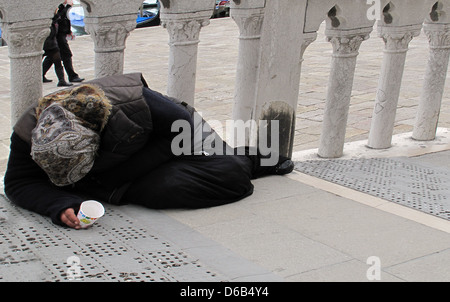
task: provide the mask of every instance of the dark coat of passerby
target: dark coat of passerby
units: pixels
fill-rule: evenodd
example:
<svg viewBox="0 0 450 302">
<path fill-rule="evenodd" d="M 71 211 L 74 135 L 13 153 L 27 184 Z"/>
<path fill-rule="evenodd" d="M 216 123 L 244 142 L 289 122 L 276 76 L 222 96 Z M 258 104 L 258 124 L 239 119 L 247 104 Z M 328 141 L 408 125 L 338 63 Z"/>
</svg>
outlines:
<svg viewBox="0 0 450 302">
<path fill-rule="evenodd" d="M 71 22 L 68 16 L 69 11 L 73 5 L 73 0 L 66 0 L 65 2 L 59 5 L 56 15 L 57 15 L 58 29 L 56 36 L 57 41 L 60 53 L 64 68 L 68 76 L 69 82 L 81 82 L 85 79 L 79 77 L 79 76 L 75 71 L 73 65 L 72 59 L 73 55 L 66 37 L 70 36 L 72 40 L 74 37 L 71 27 Z"/>
<path fill-rule="evenodd" d="M 80 225 L 76 214 L 82 202 L 91 199 L 116 205 L 136 204 L 151 208 L 201 208 L 217 206 L 238 201 L 254 193 L 252 179 L 270 174 L 282 175 L 293 171 L 293 161 L 277 155 L 272 166 L 262 164 L 262 155 L 251 153 L 213 153 L 203 152 L 177 155 L 173 148 L 173 139 L 179 135 L 173 126 L 175 122 L 183 122 L 191 127 L 191 133 L 200 133 L 200 138 L 206 141 L 214 132 L 204 119 L 197 119 L 195 109 L 183 102 L 170 98 L 150 89 L 140 73 L 103 77 L 75 87 L 56 92 L 43 98 L 18 120 L 11 137 L 10 154 L 4 181 L 6 196 L 14 203 L 24 208 L 51 217 L 53 223 L 78 229 Z M 235 150 L 219 138 L 215 143 L 220 149 Z"/>
<path fill-rule="evenodd" d="M 43 83 L 51 82 L 53 81 L 46 78 L 46 74 L 53 64 L 54 65 L 54 69 L 58 79 L 58 86 L 73 86 L 65 81 L 65 76 L 60 53 L 56 36 L 58 31 L 58 16 L 55 15 L 52 19 L 52 23 L 50 27 L 51 31 L 49 35 L 45 40 L 43 48 L 44 52 L 43 68 Z"/>
</svg>

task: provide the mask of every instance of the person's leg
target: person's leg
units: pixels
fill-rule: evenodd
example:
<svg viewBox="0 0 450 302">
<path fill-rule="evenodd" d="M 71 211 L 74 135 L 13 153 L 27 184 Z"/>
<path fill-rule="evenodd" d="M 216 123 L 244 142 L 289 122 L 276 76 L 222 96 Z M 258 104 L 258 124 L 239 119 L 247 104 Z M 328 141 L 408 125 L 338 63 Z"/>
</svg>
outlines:
<svg viewBox="0 0 450 302">
<path fill-rule="evenodd" d="M 81 82 L 85 79 L 81 79 L 77 73 L 74 70 L 72 59 L 73 55 L 70 49 L 70 47 L 67 41 L 66 36 L 58 35 L 57 38 L 58 46 L 60 50 L 60 53 L 64 68 L 68 76 L 70 82 Z"/>
<path fill-rule="evenodd" d="M 61 58 L 59 51 L 55 51 L 52 56 L 55 72 L 58 78 L 58 82 L 57 86 L 60 87 L 67 86 L 71 86 L 74 84 L 67 83 L 65 80 L 65 78 L 64 69 L 62 65 Z"/>
<path fill-rule="evenodd" d="M 48 55 L 49 54 L 45 55 L 43 62 L 43 82 L 45 83 L 52 82 L 52 80 L 47 79 L 45 76 L 46 74 L 53 64 L 53 59 Z"/>
<path fill-rule="evenodd" d="M 238 201 L 253 193 L 253 186 L 250 179 L 251 175 L 249 159 L 247 157 L 231 156 L 192 156 L 180 157 L 167 163 L 152 171 L 132 184 L 122 198 L 122 202 L 142 205 L 146 207 L 159 209 L 166 208 L 203 208 L 217 206 Z"/>
<path fill-rule="evenodd" d="M 72 57 L 68 57 L 64 56 L 62 58 L 62 63 L 63 61 L 64 68 L 68 76 L 70 82 L 74 81 L 75 82 L 78 78 L 79 80 L 79 75 L 75 72 L 73 66 Z"/>
</svg>

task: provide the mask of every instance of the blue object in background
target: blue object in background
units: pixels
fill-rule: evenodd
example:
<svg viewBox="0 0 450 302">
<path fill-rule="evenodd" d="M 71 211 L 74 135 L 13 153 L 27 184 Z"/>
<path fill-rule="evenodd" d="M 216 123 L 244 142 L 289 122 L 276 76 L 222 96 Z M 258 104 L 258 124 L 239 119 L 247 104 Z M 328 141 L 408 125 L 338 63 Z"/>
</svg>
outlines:
<svg viewBox="0 0 450 302">
<path fill-rule="evenodd" d="M 145 0 L 142 7 L 143 9 L 142 13 L 140 10 L 137 12 L 136 27 L 152 26 L 160 24 L 159 15 L 160 5 L 158 0 Z M 83 35 L 87 34 L 85 31 L 84 15 L 84 11 L 78 1 L 74 1 L 74 5 L 69 12 L 69 19 L 71 20 L 72 30 L 75 35 Z"/>
</svg>

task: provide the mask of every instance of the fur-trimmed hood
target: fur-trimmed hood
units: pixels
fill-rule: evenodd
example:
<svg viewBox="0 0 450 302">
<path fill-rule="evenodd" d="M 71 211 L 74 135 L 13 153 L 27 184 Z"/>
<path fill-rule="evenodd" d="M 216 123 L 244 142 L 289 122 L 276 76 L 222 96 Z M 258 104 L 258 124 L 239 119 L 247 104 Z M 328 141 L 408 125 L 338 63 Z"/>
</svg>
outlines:
<svg viewBox="0 0 450 302">
<path fill-rule="evenodd" d="M 111 113 L 112 106 L 109 100 L 105 95 L 104 91 L 98 86 L 90 84 L 84 84 L 74 88 L 62 90 L 44 97 L 40 99 L 36 108 L 36 119 L 39 120 L 40 114 L 48 107 L 52 104 L 57 103 L 67 110 L 74 114 L 79 120 L 82 125 L 96 132 L 101 132 L 105 126 Z"/>
</svg>

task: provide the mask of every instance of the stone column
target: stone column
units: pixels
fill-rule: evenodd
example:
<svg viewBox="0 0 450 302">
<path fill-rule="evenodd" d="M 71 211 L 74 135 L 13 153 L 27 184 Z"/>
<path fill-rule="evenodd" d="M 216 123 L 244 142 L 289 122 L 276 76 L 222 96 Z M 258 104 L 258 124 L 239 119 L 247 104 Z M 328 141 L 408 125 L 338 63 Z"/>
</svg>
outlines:
<svg viewBox="0 0 450 302">
<path fill-rule="evenodd" d="M 11 122 L 13 126 L 25 110 L 34 102 L 42 96 L 42 66 L 43 44 L 50 32 L 51 19 L 43 19 L 33 21 L 12 23 L 2 22 L 2 29 L 4 37 L 7 42 L 9 51 L 11 80 Z"/>
<path fill-rule="evenodd" d="M 209 20 L 212 13 L 211 11 L 185 14 L 161 14 L 161 25 L 168 30 L 170 38 L 169 44 L 170 48 L 169 61 L 168 89 L 167 94 L 172 97 L 179 99 L 191 105 L 194 105 L 198 47 L 200 31 L 203 26 L 209 25 Z"/>
<path fill-rule="evenodd" d="M 394 27 L 382 26 L 379 27 L 379 34 L 385 43 L 384 55 L 372 119 L 371 127 L 369 135 L 368 147 L 376 149 L 382 149 L 391 147 L 391 143 L 396 114 L 396 112 L 407 51 L 409 43 L 414 37 L 419 35 L 422 24 L 414 25 Z"/>
<path fill-rule="evenodd" d="M 424 31 L 429 40 L 430 46 L 430 51 L 427 69 L 415 124 L 413 132 L 413 139 L 424 141 L 435 139 L 445 82 L 446 81 L 450 52 L 450 24 L 440 24 L 424 23 Z"/>
<path fill-rule="evenodd" d="M 350 102 L 354 76 L 359 47 L 364 40 L 368 39 L 372 28 L 363 28 L 365 29 L 345 30 L 327 30 L 326 35 L 328 41 L 332 43 L 333 47 L 333 52 L 324 117 L 318 153 L 320 157 L 332 158 L 341 157 L 343 152 L 349 107 Z"/>
<path fill-rule="evenodd" d="M 91 36 L 94 41 L 95 61 L 95 77 L 98 78 L 123 73 L 124 59 L 124 53 L 126 40 L 132 30 L 134 30 L 136 26 L 136 14 L 131 15 L 127 15 L 100 17 L 85 17 L 86 30 Z"/>
<path fill-rule="evenodd" d="M 251 120 L 255 105 L 255 95 L 257 79 L 257 73 L 259 65 L 259 57 L 261 32 L 262 24 L 264 17 L 264 9 L 231 9 L 231 16 L 237 24 L 240 30 L 239 43 L 239 51 L 236 76 L 234 101 L 233 112 L 232 116 L 234 120 L 241 120 L 245 122 Z"/>
<path fill-rule="evenodd" d="M 279 132 L 275 133 L 278 137 L 274 138 L 264 133 L 259 124 L 258 135 L 258 148 L 261 141 L 272 142 L 278 139 L 279 144 L 276 149 L 280 155 L 288 157 L 292 156 L 296 117 L 296 110 L 298 102 L 301 70 L 301 53 L 304 42 L 304 35 L 305 15 L 307 4 L 307 0 L 297 0 L 295 1 L 266 1 L 265 14 L 261 35 L 261 46 L 255 98 L 254 121 L 258 123 L 266 121 L 270 130 L 278 128 Z M 255 146 L 253 140 L 250 145 Z M 273 150 L 276 147 L 272 144 Z"/>
</svg>

